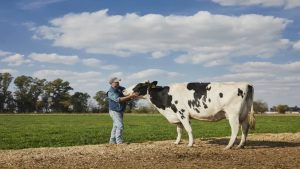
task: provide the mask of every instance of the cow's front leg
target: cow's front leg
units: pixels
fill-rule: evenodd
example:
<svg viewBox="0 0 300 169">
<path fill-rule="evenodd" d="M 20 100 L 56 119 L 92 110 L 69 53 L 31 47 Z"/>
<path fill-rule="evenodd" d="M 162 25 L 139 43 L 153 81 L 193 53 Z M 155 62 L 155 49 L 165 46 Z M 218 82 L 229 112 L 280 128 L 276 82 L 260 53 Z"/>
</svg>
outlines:
<svg viewBox="0 0 300 169">
<path fill-rule="evenodd" d="M 193 141 L 192 129 L 191 125 L 189 121 L 189 117 L 188 116 L 186 117 L 182 119 L 181 118 L 181 122 L 183 126 L 187 132 L 189 137 L 189 141 L 188 145 L 189 147 L 193 146 L 194 140 Z"/>
<path fill-rule="evenodd" d="M 176 141 L 173 143 L 178 144 L 179 144 L 181 140 L 182 133 L 182 129 L 183 127 L 182 123 L 177 123 L 177 135 L 178 133 Z"/>
</svg>

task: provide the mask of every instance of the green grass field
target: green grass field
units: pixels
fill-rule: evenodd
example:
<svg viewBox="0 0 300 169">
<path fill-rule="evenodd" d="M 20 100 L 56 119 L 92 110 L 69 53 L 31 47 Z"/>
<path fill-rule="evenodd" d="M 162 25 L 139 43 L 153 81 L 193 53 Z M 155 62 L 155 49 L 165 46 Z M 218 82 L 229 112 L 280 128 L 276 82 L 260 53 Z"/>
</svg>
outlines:
<svg viewBox="0 0 300 169">
<path fill-rule="evenodd" d="M 68 115 L 64 114 L 60 114 L 56 115 L 0 115 L 0 149 L 18 149 L 34 147 L 53 147 L 107 143 L 109 138 L 112 122 L 108 114 L 89 114 L 85 115 L 77 114 L 72 114 Z M 125 138 L 125 142 L 139 142 L 171 139 L 175 140 L 177 135 L 176 130 L 176 126 L 167 122 L 167 121 L 162 115 L 158 114 L 136 115 L 138 114 L 125 114 L 124 118 L 125 128 L 124 136 Z M 300 132 L 300 116 L 257 116 L 256 130 L 249 133 L 280 133 L 289 132 L 291 133 Z M 218 122 L 207 122 L 192 120 L 193 134 L 195 138 L 203 138 L 225 136 L 230 136 L 230 128 L 227 120 L 223 120 Z M 183 139 L 187 139 L 187 135 L 184 131 Z"/>
</svg>

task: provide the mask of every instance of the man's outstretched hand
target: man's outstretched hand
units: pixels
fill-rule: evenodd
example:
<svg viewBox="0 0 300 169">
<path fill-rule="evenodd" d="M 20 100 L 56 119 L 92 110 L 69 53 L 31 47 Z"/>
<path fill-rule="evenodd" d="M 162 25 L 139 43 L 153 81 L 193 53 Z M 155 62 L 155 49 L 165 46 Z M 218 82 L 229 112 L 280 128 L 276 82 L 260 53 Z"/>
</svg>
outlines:
<svg viewBox="0 0 300 169">
<path fill-rule="evenodd" d="M 139 93 L 138 92 L 134 92 L 129 96 L 133 99 L 136 99 L 139 95 Z"/>
</svg>

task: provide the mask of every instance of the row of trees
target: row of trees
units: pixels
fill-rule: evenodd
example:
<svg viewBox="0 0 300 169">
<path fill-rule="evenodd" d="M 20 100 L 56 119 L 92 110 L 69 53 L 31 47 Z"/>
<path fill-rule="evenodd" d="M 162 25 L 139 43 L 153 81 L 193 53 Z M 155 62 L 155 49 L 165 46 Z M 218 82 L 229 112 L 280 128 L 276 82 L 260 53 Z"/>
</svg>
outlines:
<svg viewBox="0 0 300 169">
<path fill-rule="evenodd" d="M 87 113 L 85 112 L 101 113 L 108 112 L 108 103 L 107 96 L 105 91 L 98 91 L 93 98 L 87 93 L 77 92 L 70 94 L 73 89 L 68 81 L 64 81 L 58 78 L 52 81 L 48 81 L 45 79 L 41 79 L 35 78 L 28 76 L 19 76 L 14 79 L 10 73 L 0 73 L 0 113 L 30 113 L 34 112 L 41 113 L 48 113 L 53 112 L 57 113 L 62 112 L 66 112 Z M 158 113 L 153 107 L 145 106 L 137 107 L 137 102 L 133 101 L 127 103 L 128 105 L 126 111 L 128 113 Z M 9 90 L 12 83 L 14 84 L 14 92 Z M 96 106 L 91 99 L 93 99 L 97 102 Z"/>
<path fill-rule="evenodd" d="M 24 113 L 31 112 L 85 112 L 89 111 L 88 99 L 90 98 L 89 94 L 80 92 L 75 92 L 72 96 L 69 92 L 74 89 L 70 85 L 70 83 L 61 79 L 57 79 L 52 81 L 48 81 L 45 79 L 41 79 L 35 78 L 28 76 L 19 76 L 14 79 L 10 73 L 0 73 L 0 113 L 16 112 L 20 112 Z M 9 87 L 13 81 L 15 88 L 14 92 L 9 91 Z"/>
<path fill-rule="evenodd" d="M 285 114 L 287 112 L 300 112 L 300 108 L 296 106 L 294 107 L 290 107 L 287 105 L 279 104 L 279 105 L 271 107 L 270 110 L 272 112 L 277 112 L 281 114 Z M 253 108 L 254 108 L 254 112 L 259 113 L 264 113 L 268 111 L 269 111 L 269 109 L 267 103 L 261 100 L 256 100 L 258 101 L 254 101 Z"/>
</svg>

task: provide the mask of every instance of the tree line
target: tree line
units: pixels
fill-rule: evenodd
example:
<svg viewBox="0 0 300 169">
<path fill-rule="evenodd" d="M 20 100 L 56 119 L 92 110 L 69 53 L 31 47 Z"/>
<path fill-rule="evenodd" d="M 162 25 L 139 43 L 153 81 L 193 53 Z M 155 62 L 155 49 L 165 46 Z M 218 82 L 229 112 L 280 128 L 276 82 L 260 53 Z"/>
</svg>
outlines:
<svg viewBox="0 0 300 169">
<path fill-rule="evenodd" d="M 90 105 L 88 101 L 90 99 L 90 95 L 88 93 L 76 92 L 73 94 L 69 94 L 73 89 L 68 81 L 65 81 L 59 78 L 52 81 L 48 81 L 45 79 L 41 79 L 35 78 L 28 76 L 23 75 L 19 76 L 14 79 L 10 73 L 0 73 L 0 113 L 13 113 L 11 112 L 20 113 L 45 112 L 93 112 L 107 111 L 106 100 L 105 92 L 101 91 L 97 92 L 94 98 L 98 102 L 99 106 L 97 107 Z M 14 92 L 10 91 L 9 88 L 12 83 L 14 84 L 15 88 Z"/>
<path fill-rule="evenodd" d="M 287 112 L 300 112 L 300 108 L 296 106 L 294 107 L 289 107 L 289 106 L 285 104 L 281 104 L 274 106 L 272 106 L 269 110 L 267 103 L 261 100 L 257 100 L 253 102 L 253 106 L 254 112 L 259 114 L 264 113 L 268 111 L 275 112 L 277 112 L 281 114 L 285 114 Z"/>
</svg>

